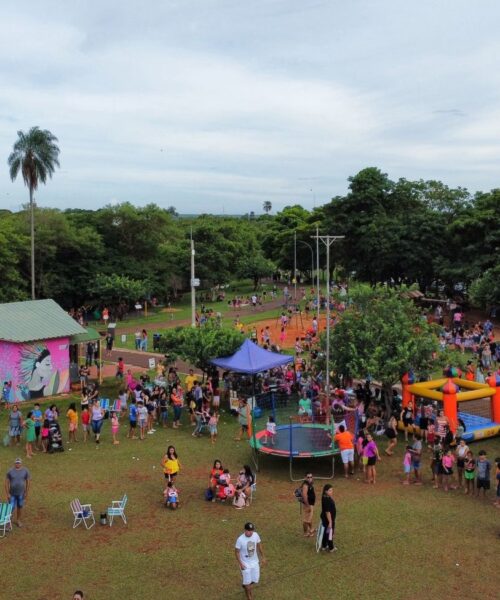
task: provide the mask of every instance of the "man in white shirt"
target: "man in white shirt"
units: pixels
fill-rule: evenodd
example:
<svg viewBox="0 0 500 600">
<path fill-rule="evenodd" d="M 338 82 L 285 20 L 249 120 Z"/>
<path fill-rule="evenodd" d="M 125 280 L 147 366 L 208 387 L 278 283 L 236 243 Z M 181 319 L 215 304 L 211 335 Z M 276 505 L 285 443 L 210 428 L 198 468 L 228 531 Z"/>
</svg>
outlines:
<svg viewBox="0 0 500 600">
<path fill-rule="evenodd" d="M 252 590 L 254 584 L 259 582 L 260 572 L 259 557 L 262 561 L 262 564 L 265 564 L 260 536 L 255 531 L 254 523 L 247 522 L 244 527 L 244 533 L 240 535 L 236 541 L 235 548 L 235 555 L 241 570 L 243 588 L 244 588 L 247 600 L 252 600 L 253 596 Z"/>
</svg>

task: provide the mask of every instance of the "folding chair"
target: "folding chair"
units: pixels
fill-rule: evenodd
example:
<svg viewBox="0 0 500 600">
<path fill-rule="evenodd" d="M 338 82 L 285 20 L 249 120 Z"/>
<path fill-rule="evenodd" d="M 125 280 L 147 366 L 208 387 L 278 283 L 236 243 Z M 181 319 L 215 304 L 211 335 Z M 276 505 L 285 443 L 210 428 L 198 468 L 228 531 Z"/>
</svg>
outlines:
<svg viewBox="0 0 500 600">
<path fill-rule="evenodd" d="M 316 544 L 316 550 L 318 554 L 322 546 L 322 540 L 324 532 L 324 527 L 322 523 L 322 521 L 321 520 L 317 527 Z"/>
<path fill-rule="evenodd" d="M 86 529 L 90 529 L 91 527 L 95 525 L 95 520 L 93 512 L 90 504 L 86 504 L 82 505 L 79 499 L 74 499 L 70 504 L 71 509 L 73 513 L 74 518 L 73 529 L 75 528 L 83 522 Z"/>
<path fill-rule="evenodd" d="M 120 501 L 112 501 L 112 505 L 107 509 L 107 514 L 109 518 L 109 524 L 111 528 L 114 516 L 121 517 L 124 523 L 127 524 L 126 517 L 124 512 L 126 504 L 128 499 L 125 493 L 123 497 Z"/>
<path fill-rule="evenodd" d="M 115 412 L 119 414 L 121 410 L 121 401 L 122 400 L 118 399 L 114 401 L 113 406 L 110 410 L 112 411 L 110 412 Z"/>
<path fill-rule="evenodd" d="M 254 481 L 250 488 L 250 494 L 249 503 L 251 504 L 253 500 L 253 497 L 256 492 L 256 482 L 257 476 L 258 475 L 254 474 Z"/>
<path fill-rule="evenodd" d="M 102 398 L 100 401 L 100 406 L 102 410 L 107 411 L 109 410 L 109 399 L 105 398 Z"/>
<path fill-rule="evenodd" d="M 1 538 L 5 537 L 7 530 L 12 530 L 12 526 L 11 519 L 13 507 L 8 503 L 2 503 L 0 506 L 0 531 L 4 530 L 0 535 Z"/>
</svg>

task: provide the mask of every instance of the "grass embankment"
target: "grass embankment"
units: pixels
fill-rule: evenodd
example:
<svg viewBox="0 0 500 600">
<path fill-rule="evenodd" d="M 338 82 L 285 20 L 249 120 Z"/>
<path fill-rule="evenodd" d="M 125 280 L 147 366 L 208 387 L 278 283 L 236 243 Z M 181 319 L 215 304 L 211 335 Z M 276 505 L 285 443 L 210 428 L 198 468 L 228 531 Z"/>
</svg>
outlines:
<svg viewBox="0 0 500 600">
<path fill-rule="evenodd" d="M 262 569 L 262 581 L 254 596 L 263 600 L 330 598 L 388 600 L 447 597 L 466 594 L 468 598 L 497 599 L 500 576 L 498 572 L 499 522 L 500 511 L 492 507 L 493 489 L 487 502 L 471 498 L 458 491 L 447 493 L 431 489 L 427 458 L 424 462 L 425 486 L 407 487 L 400 484 L 403 443 L 399 443 L 396 456 L 382 459 L 377 486 L 365 486 L 358 476 L 350 482 L 340 477 L 334 481 L 338 512 L 337 543 L 340 551 L 333 555 L 316 554 L 313 541 L 302 537 L 299 510 L 288 475 L 288 461 L 269 458 L 261 460 L 256 497 L 251 507 L 238 512 L 229 505 L 206 503 L 203 498 L 212 461 L 218 457 L 235 473 L 242 464 L 251 462 L 249 444 L 232 441 L 238 425 L 226 412 L 221 417 L 219 441 L 213 447 L 206 436 L 195 440 L 185 415 L 181 430 L 159 430 L 142 442 L 125 439 L 126 423 L 122 421 L 119 446 L 112 446 L 108 421 L 104 427 L 100 449 L 91 442 L 66 445 L 64 454 L 35 456 L 28 464 L 33 479 L 22 530 L 16 527 L 1 543 L 3 570 L 0 597 L 37 599 L 66 600 L 76 588 L 82 588 L 90 600 L 183 597 L 195 599 L 243 598 L 232 545 L 246 520 L 253 520 L 262 538 L 268 565 Z M 73 529 L 69 503 L 75 497 L 92 504 L 97 517 L 112 500 L 120 498 L 125 491 L 129 496 L 126 527 L 119 521 L 111 528 L 97 525 L 91 530 Z M 167 511 L 162 505 L 163 478 L 159 462 L 167 445 L 175 444 L 183 467 L 178 482 L 182 507 L 176 512 Z M 500 454 L 500 438 L 473 444 L 474 453 L 486 448 L 491 459 Z M 2 468 L 6 471 L 21 450 L 9 447 L 2 450 Z M 296 466 L 320 471 L 327 464 L 304 461 Z M 103 393 L 114 398 L 115 383 L 105 383 Z M 64 414 L 70 398 L 56 400 Z M 2 411 L 0 421 L 2 434 L 6 429 L 6 412 Z M 64 415 L 61 420 L 66 438 L 67 427 Z M 323 482 L 316 481 L 318 493 Z M 21 408 L 26 415 L 29 404 Z"/>
</svg>

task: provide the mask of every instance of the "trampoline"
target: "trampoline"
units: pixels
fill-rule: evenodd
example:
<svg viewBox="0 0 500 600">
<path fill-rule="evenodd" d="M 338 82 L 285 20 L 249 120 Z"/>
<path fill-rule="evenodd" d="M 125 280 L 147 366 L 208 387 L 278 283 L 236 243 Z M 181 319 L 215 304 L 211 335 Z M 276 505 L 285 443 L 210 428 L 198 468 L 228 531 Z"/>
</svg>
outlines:
<svg viewBox="0 0 500 600">
<path fill-rule="evenodd" d="M 326 478 L 332 478 L 334 474 L 334 456 L 340 452 L 332 440 L 332 426 L 318 423 L 291 423 L 287 425 L 278 425 L 276 429 L 276 435 L 273 446 L 269 440 L 265 444 L 266 430 L 256 431 L 249 440 L 252 449 L 265 455 L 279 456 L 288 458 L 290 462 L 290 480 L 299 482 L 303 477 L 295 479 L 293 475 L 293 460 L 299 458 L 309 458 L 332 457 L 332 474 Z"/>
</svg>

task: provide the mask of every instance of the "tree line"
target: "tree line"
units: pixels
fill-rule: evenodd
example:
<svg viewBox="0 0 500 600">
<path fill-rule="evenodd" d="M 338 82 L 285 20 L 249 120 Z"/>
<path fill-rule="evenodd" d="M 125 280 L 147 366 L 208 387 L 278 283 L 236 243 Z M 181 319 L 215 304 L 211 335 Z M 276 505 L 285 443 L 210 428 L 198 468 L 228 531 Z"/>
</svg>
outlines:
<svg viewBox="0 0 500 600">
<path fill-rule="evenodd" d="M 205 289 L 239 278 L 251 278 L 255 285 L 278 270 L 291 276 L 294 264 L 294 235 L 297 240 L 297 269 L 304 280 L 311 277 L 311 261 L 316 265 L 315 232 L 343 235 L 346 239 L 332 248 L 331 263 L 333 274 L 344 279 L 357 279 L 373 285 L 384 282 L 418 284 L 421 290 L 450 295 L 468 289 L 477 303 L 483 306 L 500 305 L 500 189 L 472 194 L 463 188 L 451 188 L 438 181 L 391 180 L 377 168 L 370 167 L 349 178 L 348 192 L 311 211 L 295 203 L 272 215 L 269 203 L 265 203 L 265 214 L 237 217 L 210 215 L 182 218 L 173 208 L 163 209 L 153 204 L 140 207 L 125 203 L 96 210 L 35 208 L 35 285 L 37 298 L 51 297 L 67 308 L 93 302 L 130 302 L 154 296 L 163 301 L 190 286 L 190 235 L 194 238 L 196 251 L 196 275 Z M 0 211 L 0 302 L 26 299 L 30 296 L 30 211 L 27 207 L 19 212 Z M 320 268 L 325 269 L 325 250 L 320 243 Z"/>
</svg>

